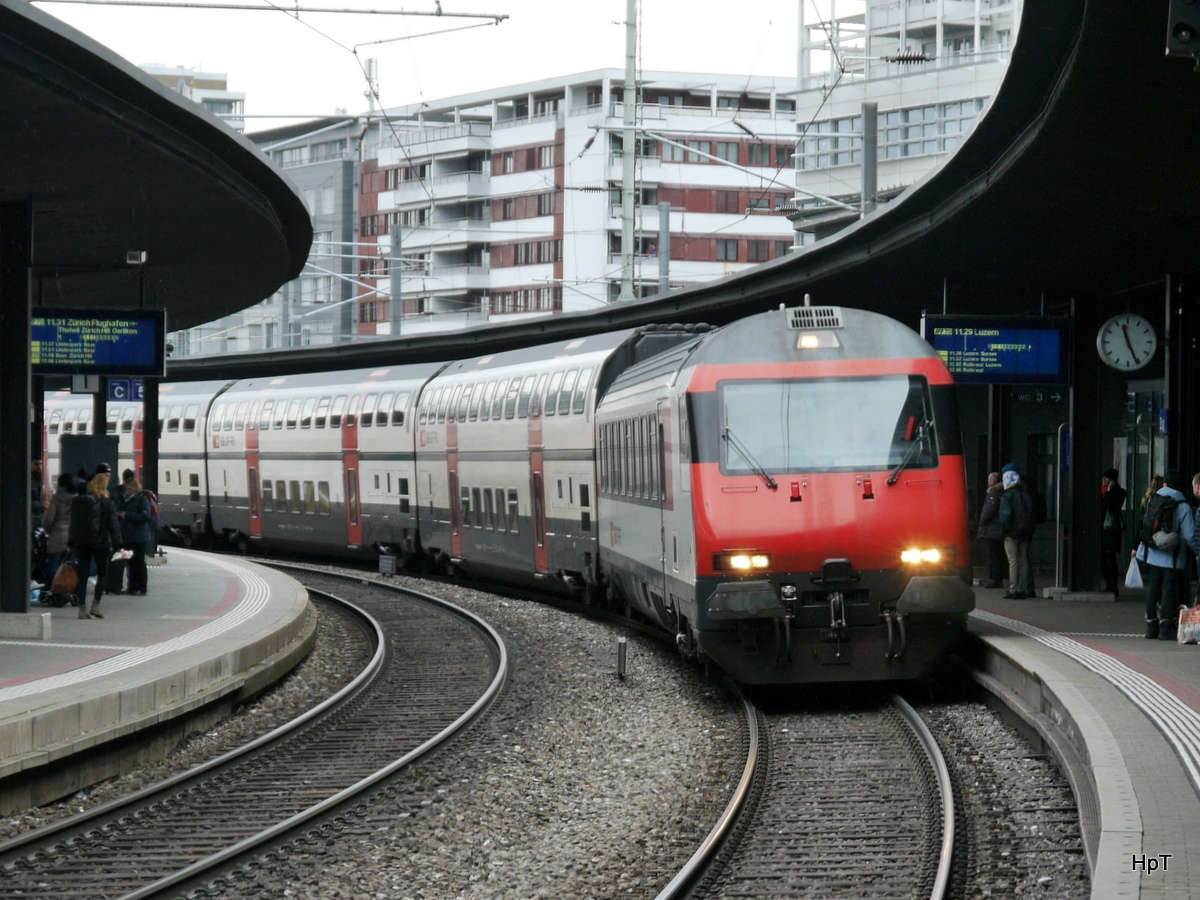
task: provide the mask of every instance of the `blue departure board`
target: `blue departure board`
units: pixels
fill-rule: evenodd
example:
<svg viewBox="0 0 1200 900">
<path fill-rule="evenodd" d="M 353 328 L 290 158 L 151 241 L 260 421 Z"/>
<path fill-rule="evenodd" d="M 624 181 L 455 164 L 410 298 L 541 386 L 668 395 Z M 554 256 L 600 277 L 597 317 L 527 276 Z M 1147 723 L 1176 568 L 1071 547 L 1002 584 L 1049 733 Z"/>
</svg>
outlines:
<svg viewBox="0 0 1200 900">
<path fill-rule="evenodd" d="M 1036 384 L 1069 384 L 1070 320 L 1057 317 L 951 316 L 931 315 L 922 318 L 922 336 L 932 345 L 957 381 L 963 383 Z"/>
<path fill-rule="evenodd" d="M 35 307 L 31 310 L 31 361 L 33 374 L 88 375 L 111 375 L 161 377 L 165 375 L 165 311 L 149 309 L 78 309 Z"/>
</svg>

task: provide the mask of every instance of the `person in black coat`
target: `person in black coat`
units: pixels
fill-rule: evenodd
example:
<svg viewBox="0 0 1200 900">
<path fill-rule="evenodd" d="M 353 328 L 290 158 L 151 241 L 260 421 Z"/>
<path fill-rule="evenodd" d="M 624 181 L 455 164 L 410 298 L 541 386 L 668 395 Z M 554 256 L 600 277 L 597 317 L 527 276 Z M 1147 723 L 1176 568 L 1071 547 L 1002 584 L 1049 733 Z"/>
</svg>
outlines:
<svg viewBox="0 0 1200 900">
<path fill-rule="evenodd" d="M 68 543 L 75 556 L 81 587 L 79 601 L 79 619 L 103 618 L 100 608 L 109 560 L 114 551 L 123 548 L 119 522 L 115 503 L 108 495 L 109 473 L 98 473 L 89 481 L 87 493 L 72 500 Z M 86 585 L 91 562 L 94 562 L 97 574 L 90 613 L 86 603 Z"/>
<path fill-rule="evenodd" d="M 987 578 L 981 585 L 986 588 L 1001 588 L 1008 573 L 1008 562 L 1004 547 L 1004 536 L 999 520 L 1001 497 L 1004 491 L 1000 472 L 991 472 L 988 477 L 988 487 L 978 521 L 978 537 L 985 545 L 987 561 Z"/>
<path fill-rule="evenodd" d="M 1119 485 L 1119 472 L 1113 467 L 1102 472 L 1100 511 L 1101 532 L 1100 541 L 1102 575 L 1104 584 L 1103 591 L 1112 594 L 1115 600 L 1119 593 L 1119 571 L 1117 556 L 1123 545 L 1124 511 L 1127 491 Z"/>
</svg>

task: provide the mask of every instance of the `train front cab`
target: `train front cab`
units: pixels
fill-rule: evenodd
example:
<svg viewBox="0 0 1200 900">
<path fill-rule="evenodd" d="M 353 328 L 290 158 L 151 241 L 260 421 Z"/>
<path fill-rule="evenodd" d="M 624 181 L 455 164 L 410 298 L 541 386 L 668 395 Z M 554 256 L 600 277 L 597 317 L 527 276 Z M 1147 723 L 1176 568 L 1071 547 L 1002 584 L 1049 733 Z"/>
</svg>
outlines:
<svg viewBox="0 0 1200 900">
<path fill-rule="evenodd" d="M 922 676 L 965 632 L 966 614 L 973 609 L 963 460 L 952 383 L 943 365 L 913 333 L 893 321 L 845 309 L 849 321 L 838 331 L 840 351 L 811 358 L 785 350 L 804 342 L 786 339 L 775 363 L 704 365 L 701 353 L 687 389 L 691 448 L 691 504 L 696 530 L 696 568 L 687 642 L 746 684 L 907 679 Z"/>
</svg>

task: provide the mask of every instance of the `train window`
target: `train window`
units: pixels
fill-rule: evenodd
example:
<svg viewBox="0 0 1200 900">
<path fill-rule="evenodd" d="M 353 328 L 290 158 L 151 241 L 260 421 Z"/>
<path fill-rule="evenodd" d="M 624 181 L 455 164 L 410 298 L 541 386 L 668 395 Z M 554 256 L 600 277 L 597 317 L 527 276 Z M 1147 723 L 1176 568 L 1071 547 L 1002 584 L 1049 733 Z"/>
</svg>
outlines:
<svg viewBox="0 0 1200 900">
<path fill-rule="evenodd" d="M 490 493 L 494 494 L 494 502 L 489 501 L 493 508 L 493 514 L 492 527 L 498 530 L 507 530 L 507 525 L 505 513 L 505 490 L 502 488 L 497 488 Z"/>
<path fill-rule="evenodd" d="M 644 417 L 639 416 L 632 421 L 632 461 L 631 473 L 633 481 L 633 494 L 640 497 L 645 495 L 645 424 Z"/>
<path fill-rule="evenodd" d="M 252 519 L 256 519 L 260 517 L 259 506 L 259 497 L 258 476 L 257 469 L 253 467 L 249 467 L 248 472 L 248 498 L 249 514 Z"/>
<path fill-rule="evenodd" d="M 541 400 L 547 377 L 546 373 L 542 373 L 538 378 L 530 400 L 529 415 L 533 417 L 540 416 L 541 412 L 542 404 Z"/>
<path fill-rule="evenodd" d="M 564 377 L 561 390 L 558 396 L 557 405 L 557 413 L 560 415 L 568 415 L 571 410 L 572 401 L 574 389 L 578 376 L 578 370 L 573 369 L 568 371 Z"/>
<path fill-rule="evenodd" d="M 314 427 L 323 430 L 326 426 L 331 400 L 330 396 L 323 396 L 318 400 L 314 416 Z"/>
<path fill-rule="evenodd" d="M 462 388 L 461 384 L 447 388 L 448 398 L 446 405 L 446 422 L 452 423 L 456 421 L 457 409 L 460 395 Z"/>
<path fill-rule="evenodd" d="M 367 395 L 363 403 L 362 410 L 362 414 L 359 423 L 361 427 L 372 427 L 374 424 L 374 416 L 378 398 L 377 394 L 372 393 Z"/>
<path fill-rule="evenodd" d="M 191 501 L 200 501 L 200 478 L 199 473 L 189 473 L 189 497 Z"/>
<path fill-rule="evenodd" d="M 496 387 L 496 381 L 489 381 L 485 386 L 480 406 L 479 417 L 480 421 L 488 421 L 490 417 L 490 410 Z"/>
<path fill-rule="evenodd" d="M 334 398 L 330 414 L 329 424 L 330 428 L 340 428 L 342 425 L 342 417 L 345 407 L 346 399 L 345 395 L 339 395 Z"/>
<path fill-rule="evenodd" d="M 121 410 L 118 408 L 109 408 L 107 412 L 106 431 L 107 434 L 117 434 L 118 430 Z"/>
<path fill-rule="evenodd" d="M 351 396 L 349 402 L 348 409 L 344 417 L 343 423 L 345 427 L 350 428 L 355 427 L 357 419 L 357 415 L 360 399 L 358 396 Z"/>
<path fill-rule="evenodd" d="M 507 529 L 510 533 L 519 533 L 519 503 L 517 490 L 510 488 L 507 492 L 508 526 Z"/>
<path fill-rule="evenodd" d="M 221 425 L 224 415 L 225 403 L 218 403 L 213 406 L 209 416 L 209 430 L 212 434 L 221 431 Z M 168 414 L 168 431 L 178 431 L 178 407 L 174 407 Z"/>
<path fill-rule="evenodd" d="M 316 507 L 316 494 L 314 481 L 306 481 L 303 483 L 304 493 L 304 513 L 310 515 L 315 515 L 317 510 Z"/>
<path fill-rule="evenodd" d="M 490 530 L 495 530 L 495 511 L 493 490 L 489 488 L 485 488 L 482 495 L 483 505 L 483 520 L 484 526 Z"/>
<path fill-rule="evenodd" d="M 78 421 L 76 428 L 76 433 L 89 433 L 89 425 L 91 421 L 92 413 L 92 408 L 84 408 L 79 411 Z"/>
<path fill-rule="evenodd" d="M 457 406 L 457 413 L 456 417 L 458 422 L 466 422 L 471 395 L 474 389 L 474 385 L 465 385 L 462 389 L 461 394 L 457 395 L 458 399 Z"/>
<path fill-rule="evenodd" d="M 316 398 L 311 397 L 304 400 L 300 418 L 300 428 L 308 429 L 312 427 L 312 418 L 316 402 Z M 241 411 L 239 407 L 239 418 Z"/>
<path fill-rule="evenodd" d="M 480 488 L 476 487 L 471 489 L 472 523 L 474 527 L 481 528 L 483 525 L 482 493 Z"/>
<path fill-rule="evenodd" d="M 243 401 L 238 404 L 234 426 L 237 431 L 243 431 L 245 427 L 249 405 L 249 401 Z"/>
<path fill-rule="evenodd" d="M 279 430 L 283 429 L 286 416 L 286 411 L 288 403 L 285 399 L 279 398 L 276 402 L 274 410 L 272 426 L 273 430 Z"/>
<path fill-rule="evenodd" d="M 199 416 L 200 408 L 198 404 L 193 403 L 186 406 L 181 427 L 183 431 L 190 433 L 195 433 L 197 426 L 197 421 Z"/>
<path fill-rule="evenodd" d="M 330 488 L 329 482 L 320 480 L 317 484 L 317 508 L 320 515 L 327 516 L 331 515 Z"/>
<path fill-rule="evenodd" d="M 459 494 L 460 510 L 460 527 L 467 527 L 470 523 L 470 489 L 464 486 L 460 488 Z"/>
<path fill-rule="evenodd" d="M 269 399 L 263 401 L 259 419 L 259 426 L 260 430 L 268 430 L 271 425 L 271 416 L 274 405 L 274 400 Z"/>
<path fill-rule="evenodd" d="M 391 424 L 395 426 L 403 426 L 405 423 L 405 412 L 410 399 L 410 394 L 406 393 L 401 393 L 396 396 L 395 404 L 392 410 L 391 419 Z"/>
<path fill-rule="evenodd" d="M 169 409 L 167 417 L 167 432 L 179 432 L 180 415 L 181 410 L 179 405 L 172 405 Z"/>
<path fill-rule="evenodd" d="M 225 416 L 223 420 L 223 431 L 232 431 L 234 427 L 236 409 L 236 405 L 234 402 L 230 402 L 227 407 Z"/>
<path fill-rule="evenodd" d="M 130 407 L 125 410 L 121 425 L 121 432 L 125 434 L 129 434 L 133 433 L 133 427 L 138 415 L 138 411 L 136 407 Z"/>
<path fill-rule="evenodd" d="M 446 414 L 450 399 L 451 390 L 443 387 L 438 398 L 437 415 L 437 422 L 443 425 L 446 421 Z"/>
<path fill-rule="evenodd" d="M 528 418 L 530 401 L 534 383 L 536 379 L 534 375 L 530 375 L 525 377 L 521 384 L 517 412 L 519 418 Z"/>
<path fill-rule="evenodd" d="M 572 412 L 576 414 L 581 414 L 585 412 L 586 408 L 586 402 L 587 390 L 593 370 L 592 368 L 586 368 L 581 371 L 575 390 Z"/>
<path fill-rule="evenodd" d="M 285 480 L 276 480 L 276 510 L 280 512 L 287 512 L 287 486 Z"/>
<path fill-rule="evenodd" d="M 504 405 L 504 419 L 511 419 L 515 416 L 521 380 L 519 378 L 510 380 Z"/>
<path fill-rule="evenodd" d="M 286 428 L 290 430 L 297 428 L 298 422 L 300 417 L 302 402 L 301 398 L 293 398 L 289 403 L 286 415 Z"/>
<path fill-rule="evenodd" d="M 496 390 L 491 409 L 491 419 L 496 420 L 502 419 L 503 414 L 503 407 L 508 381 L 507 379 L 500 379 L 497 384 Z"/>
<path fill-rule="evenodd" d="M 62 418 L 62 411 L 57 409 L 52 411 L 49 419 L 48 428 L 50 434 L 56 434 L 59 430 L 60 423 Z"/>
<path fill-rule="evenodd" d="M 289 511 L 298 514 L 301 512 L 301 501 L 300 484 L 299 480 L 290 480 L 288 484 Z"/>
<path fill-rule="evenodd" d="M 64 412 L 63 416 L 62 429 L 63 433 L 72 433 L 74 427 L 74 423 L 77 416 L 77 410 L 72 409 Z"/>
<path fill-rule="evenodd" d="M 267 479 L 263 479 L 262 486 L 262 507 L 264 512 L 274 512 L 274 507 L 273 485 L 271 481 Z"/>
<path fill-rule="evenodd" d="M 483 383 L 477 383 L 474 387 L 472 393 L 468 411 L 468 420 L 473 422 L 478 420 L 479 416 L 479 409 L 482 395 L 485 387 Z"/>
<path fill-rule="evenodd" d="M 381 394 L 379 405 L 376 414 L 376 425 L 381 427 L 388 425 L 394 396 L 391 392 Z"/>
<path fill-rule="evenodd" d="M 563 376 L 563 372 L 556 372 L 550 378 L 549 385 L 545 400 L 544 413 L 548 417 L 556 414 L 557 402 L 557 397 Z"/>
<path fill-rule="evenodd" d="M 260 401 L 254 400 L 251 405 L 248 413 L 246 417 L 246 430 L 254 430 L 257 426 Z"/>
<path fill-rule="evenodd" d="M 580 506 L 584 508 L 590 507 L 590 487 L 586 484 L 581 484 L 579 487 L 579 498 Z"/>
</svg>

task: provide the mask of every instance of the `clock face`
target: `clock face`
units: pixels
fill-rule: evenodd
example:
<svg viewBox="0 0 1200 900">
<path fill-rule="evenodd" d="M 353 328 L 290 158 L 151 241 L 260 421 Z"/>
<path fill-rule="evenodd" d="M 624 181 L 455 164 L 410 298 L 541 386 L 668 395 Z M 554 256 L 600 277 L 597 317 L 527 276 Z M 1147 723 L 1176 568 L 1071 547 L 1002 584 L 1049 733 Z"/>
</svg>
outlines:
<svg viewBox="0 0 1200 900">
<path fill-rule="evenodd" d="M 1142 368 L 1154 357 L 1157 347 L 1157 335 L 1152 325 L 1143 316 L 1132 314 L 1122 314 L 1109 319 L 1100 329 L 1096 342 L 1098 353 L 1103 362 L 1118 370 L 1130 371 Z"/>
</svg>

